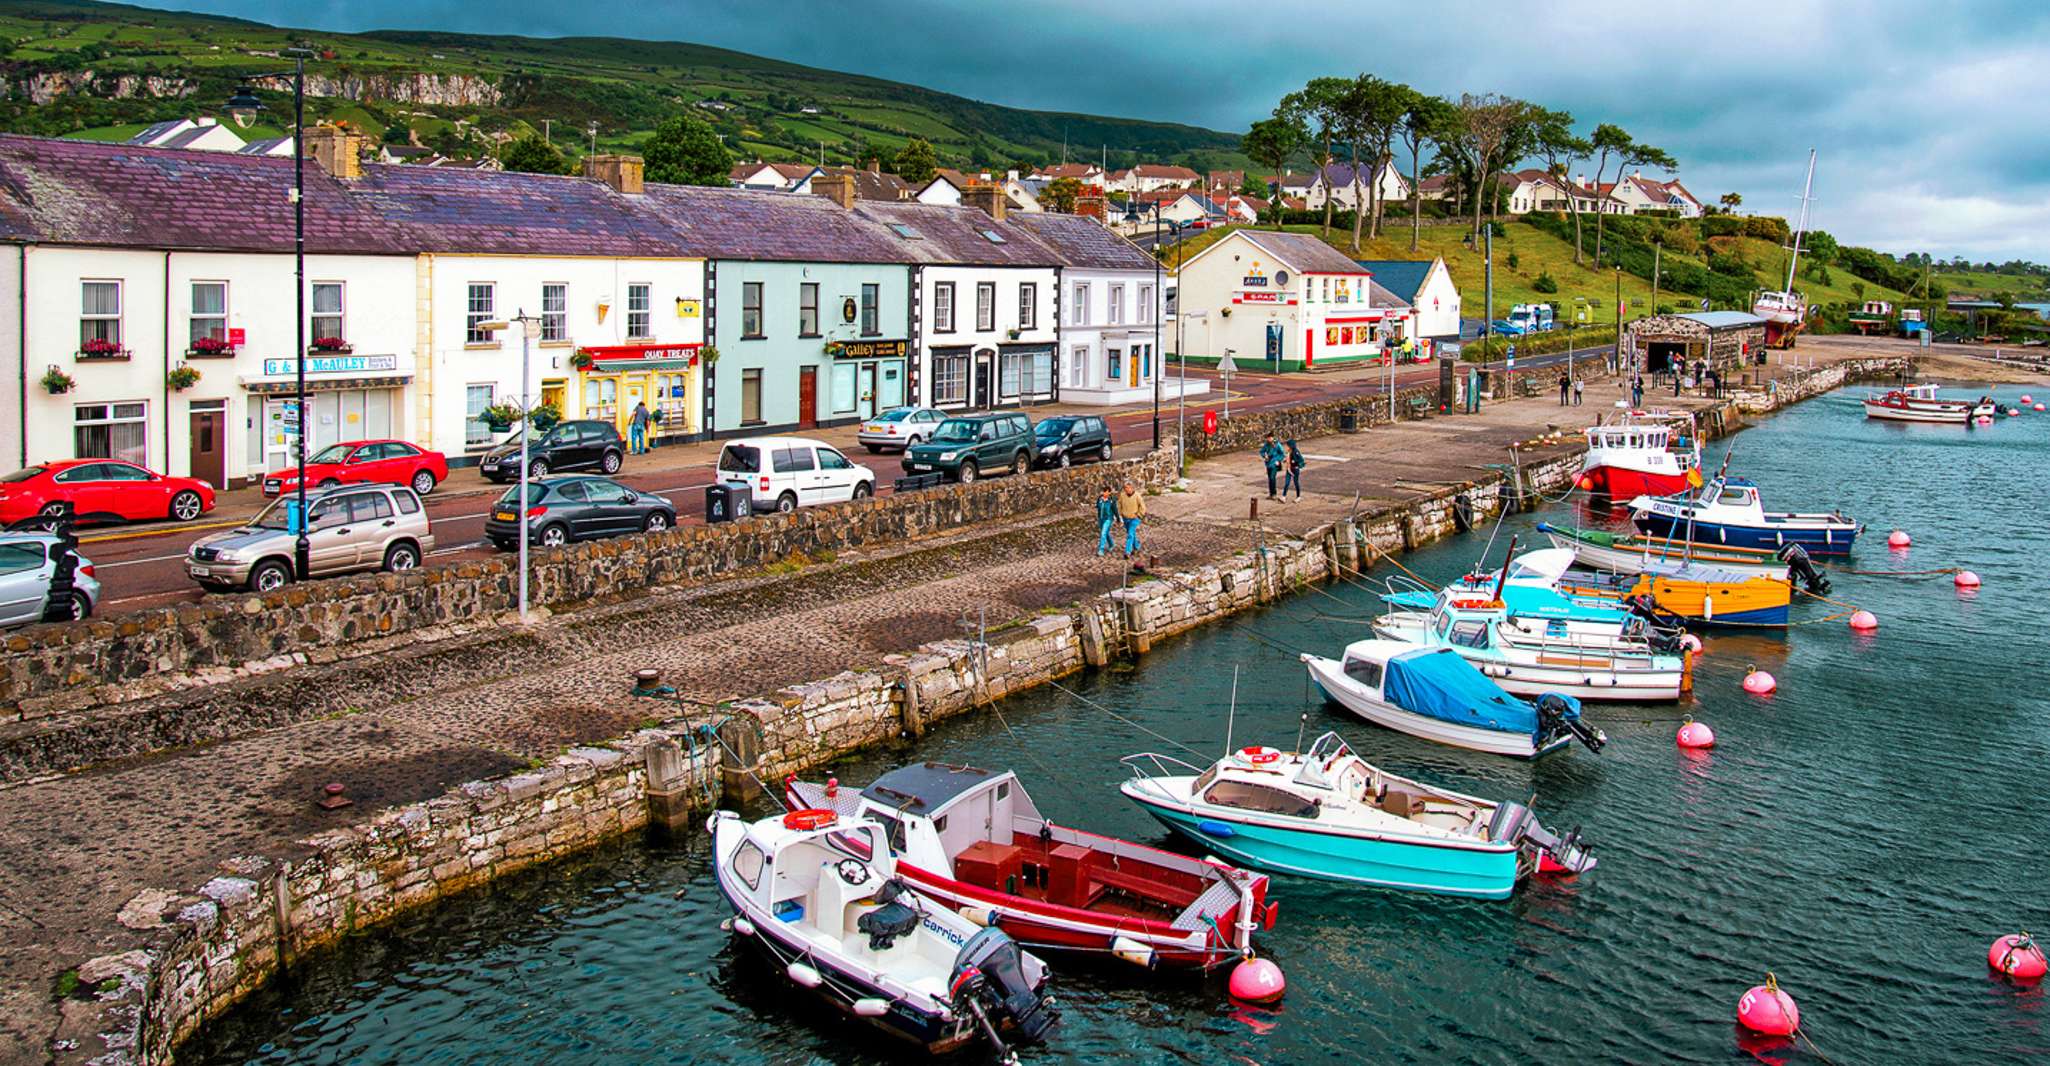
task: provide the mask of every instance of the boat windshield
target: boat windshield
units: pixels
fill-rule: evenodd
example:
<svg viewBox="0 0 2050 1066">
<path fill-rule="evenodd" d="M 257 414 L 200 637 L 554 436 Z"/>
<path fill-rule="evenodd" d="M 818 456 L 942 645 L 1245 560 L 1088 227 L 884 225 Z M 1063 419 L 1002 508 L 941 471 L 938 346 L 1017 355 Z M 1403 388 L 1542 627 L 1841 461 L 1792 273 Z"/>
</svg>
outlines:
<svg viewBox="0 0 2050 1066">
<path fill-rule="evenodd" d="M 1315 801 L 1272 786 L 1236 780 L 1224 780 L 1216 783 L 1204 795 L 1205 803 L 1268 814 L 1307 819 L 1317 818 L 1322 807 Z"/>
</svg>

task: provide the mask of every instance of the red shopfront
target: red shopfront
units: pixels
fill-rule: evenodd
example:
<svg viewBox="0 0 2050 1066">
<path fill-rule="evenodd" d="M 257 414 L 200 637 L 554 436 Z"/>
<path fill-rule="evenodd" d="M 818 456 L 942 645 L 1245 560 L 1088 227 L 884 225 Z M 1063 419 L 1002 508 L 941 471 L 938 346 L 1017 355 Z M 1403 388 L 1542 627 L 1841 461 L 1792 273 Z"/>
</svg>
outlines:
<svg viewBox="0 0 2050 1066">
<path fill-rule="evenodd" d="M 635 407 L 644 402 L 658 418 L 652 436 L 657 439 L 684 439 L 702 432 L 698 413 L 702 410 L 701 344 L 582 346 L 575 361 L 578 372 L 579 399 L 574 416 L 612 422 L 625 436 Z"/>
</svg>

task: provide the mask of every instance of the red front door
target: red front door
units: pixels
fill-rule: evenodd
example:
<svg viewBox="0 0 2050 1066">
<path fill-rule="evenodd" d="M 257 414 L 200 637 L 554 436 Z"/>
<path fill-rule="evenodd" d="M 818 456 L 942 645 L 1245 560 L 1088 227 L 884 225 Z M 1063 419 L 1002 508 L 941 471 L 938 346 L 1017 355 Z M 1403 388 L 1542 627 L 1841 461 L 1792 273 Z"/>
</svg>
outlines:
<svg viewBox="0 0 2050 1066">
<path fill-rule="evenodd" d="M 816 407 L 816 367 L 800 367 L 798 398 L 798 427 L 807 429 L 815 427 L 817 422 Z"/>
</svg>

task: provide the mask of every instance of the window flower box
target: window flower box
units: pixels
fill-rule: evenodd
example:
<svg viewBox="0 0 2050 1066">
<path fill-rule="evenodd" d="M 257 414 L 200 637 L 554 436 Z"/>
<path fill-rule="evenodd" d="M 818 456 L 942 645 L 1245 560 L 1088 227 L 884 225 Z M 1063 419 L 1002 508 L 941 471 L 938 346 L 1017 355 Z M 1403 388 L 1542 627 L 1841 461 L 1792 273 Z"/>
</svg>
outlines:
<svg viewBox="0 0 2050 1066">
<path fill-rule="evenodd" d="M 309 344 L 309 351 L 334 354 L 345 354 L 353 352 L 353 345 L 338 337 L 317 337 Z"/>
<path fill-rule="evenodd" d="M 226 340 L 210 337 L 203 337 L 193 341 L 185 354 L 190 358 L 232 358 L 237 352 L 236 346 Z"/>
<path fill-rule="evenodd" d="M 132 353 L 124 347 L 113 341 L 93 337 L 83 342 L 76 356 L 81 360 L 128 360 Z"/>
</svg>

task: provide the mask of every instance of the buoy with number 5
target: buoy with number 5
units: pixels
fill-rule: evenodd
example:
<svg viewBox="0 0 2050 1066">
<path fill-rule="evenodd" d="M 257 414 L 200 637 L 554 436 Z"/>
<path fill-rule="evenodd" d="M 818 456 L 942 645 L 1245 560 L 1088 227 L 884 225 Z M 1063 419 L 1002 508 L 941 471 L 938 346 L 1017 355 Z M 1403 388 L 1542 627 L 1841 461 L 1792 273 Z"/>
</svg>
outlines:
<svg viewBox="0 0 2050 1066">
<path fill-rule="evenodd" d="M 1267 959 L 1249 958 L 1235 966 L 1228 980 L 1229 993 L 1233 998 L 1252 1003 L 1272 1003 L 1282 998 L 1286 988 L 1286 982 L 1279 967 Z"/>
<path fill-rule="evenodd" d="M 1753 668 L 1748 670 L 1742 681 L 1742 687 L 1748 693 L 1756 695 L 1763 695 L 1772 693 L 1776 688 L 1777 684 L 1776 679 L 1770 673 Z"/>
<path fill-rule="evenodd" d="M 1737 1021 L 1748 1029 L 1766 1035 L 1786 1036 L 1794 1034 L 1800 1027 L 1799 1010 L 1792 997 L 1778 987 L 1775 976 L 1769 972 L 1765 984 L 1751 988 L 1741 998 L 1737 1008 Z"/>
<path fill-rule="evenodd" d="M 2027 932 L 1999 937 L 1989 948 L 1988 963 L 1991 969 L 2006 976 L 2021 980 L 2039 980 L 2050 970 L 2050 959 L 2046 959 L 2044 949 L 2035 943 Z"/>
</svg>

